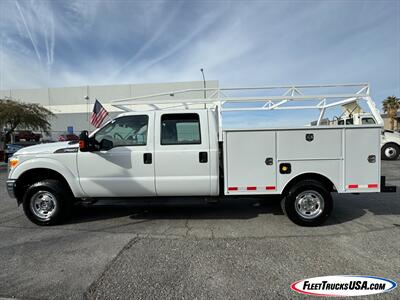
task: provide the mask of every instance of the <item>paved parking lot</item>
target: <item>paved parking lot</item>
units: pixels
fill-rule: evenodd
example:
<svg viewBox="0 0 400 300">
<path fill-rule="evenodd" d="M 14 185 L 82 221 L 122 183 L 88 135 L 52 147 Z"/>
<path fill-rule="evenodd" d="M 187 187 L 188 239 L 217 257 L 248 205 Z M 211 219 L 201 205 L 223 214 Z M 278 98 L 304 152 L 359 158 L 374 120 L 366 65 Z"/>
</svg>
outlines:
<svg viewBox="0 0 400 300">
<path fill-rule="evenodd" d="M 400 193 L 392 194 L 335 195 L 335 210 L 327 225 L 316 228 L 302 228 L 291 223 L 282 213 L 278 203 L 245 199 L 213 205 L 162 206 L 154 204 L 130 205 L 123 203 L 113 207 L 103 203 L 90 208 L 77 210 L 68 224 L 45 228 L 34 225 L 25 219 L 21 208 L 17 208 L 15 201 L 8 197 L 5 190 L 6 171 L 2 169 L 0 176 L 0 297 L 13 297 L 25 299 L 136 298 L 190 298 L 210 299 L 232 298 L 236 299 L 251 298 L 261 299 L 294 298 L 298 296 L 289 287 L 291 283 L 302 278 L 338 274 L 356 274 L 382 276 L 400 282 Z M 390 183 L 400 186 L 400 162 L 383 162 L 383 174 L 387 175 Z M 375 297 L 381 299 L 400 299 L 400 288 L 392 292 Z"/>
</svg>

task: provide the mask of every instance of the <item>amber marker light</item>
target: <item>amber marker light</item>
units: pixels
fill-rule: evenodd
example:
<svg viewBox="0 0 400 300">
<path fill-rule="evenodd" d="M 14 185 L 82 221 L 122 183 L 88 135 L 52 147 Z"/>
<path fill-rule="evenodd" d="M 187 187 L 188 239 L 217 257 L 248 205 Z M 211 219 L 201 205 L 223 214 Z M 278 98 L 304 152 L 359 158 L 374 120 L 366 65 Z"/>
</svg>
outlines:
<svg viewBox="0 0 400 300">
<path fill-rule="evenodd" d="M 13 168 L 14 168 L 18 165 L 19 161 L 17 158 L 10 158 L 8 162 L 8 165 L 10 169 Z"/>
</svg>

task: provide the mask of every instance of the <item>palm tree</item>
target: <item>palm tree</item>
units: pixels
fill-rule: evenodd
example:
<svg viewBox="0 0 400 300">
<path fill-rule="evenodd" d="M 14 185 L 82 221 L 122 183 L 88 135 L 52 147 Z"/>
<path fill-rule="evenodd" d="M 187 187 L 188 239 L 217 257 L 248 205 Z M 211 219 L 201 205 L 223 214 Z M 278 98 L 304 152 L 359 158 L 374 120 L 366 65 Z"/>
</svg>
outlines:
<svg viewBox="0 0 400 300">
<path fill-rule="evenodd" d="M 387 114 L 390 119 L 391 130 L 394 130 L 394 122 L 397 118 L 397 112 L 400 108 L 400 99 L 393 95 L 386 98 L 383 102 L 383 109 L 386 114 L 387 112 Z"/>
</svg>

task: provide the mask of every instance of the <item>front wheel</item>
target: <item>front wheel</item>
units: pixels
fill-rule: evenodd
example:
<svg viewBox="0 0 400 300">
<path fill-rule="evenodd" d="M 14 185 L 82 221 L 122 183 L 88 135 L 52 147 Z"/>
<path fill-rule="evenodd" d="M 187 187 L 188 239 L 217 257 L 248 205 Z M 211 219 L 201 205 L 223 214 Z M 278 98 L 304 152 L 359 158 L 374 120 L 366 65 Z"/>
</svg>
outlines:
<svg viewBox="0 0 400 300">
<path fill-rule="evenodd" d="M 400 146 L 394 143 L 388 143 L 384 145 L 381 150 L 381 155 L 383 160 L 395 160 L 399 157 L 400 153 Z"/>
<path fill-rule="evenodd" d="M 331 213 L 333 208 L 333 201 L 329 190 L 319 182 L 315 180 L 304 180 L 297 183 L 293 186 L 282 200 L 281 205 L 284 212 L 289 218 L 290 220 L 299 225 L 304 226 L 317 226 L 323 224 Z"/>
<path fill-rule="evenodd" d="M 23 207 L 25 214 L 29 220 L 38 225 L 42 225 L 42 226 L 59 224 L 67 218 L 70 212 L 71 206 L 72 205 L 70 192 L 64 185 L 63 183 L 57 180 L 50 179 L 38 182 L 32 185 L 26 190 L 23 201 Z"/>
</svg>

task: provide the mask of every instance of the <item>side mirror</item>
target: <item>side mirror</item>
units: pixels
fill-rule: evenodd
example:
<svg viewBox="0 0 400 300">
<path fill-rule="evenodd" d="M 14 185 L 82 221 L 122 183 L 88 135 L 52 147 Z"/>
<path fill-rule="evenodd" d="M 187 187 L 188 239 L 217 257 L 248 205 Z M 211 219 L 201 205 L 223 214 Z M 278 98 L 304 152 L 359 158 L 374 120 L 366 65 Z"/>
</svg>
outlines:
<svg viewBox="0 0 400 300">
<path fill-rule="evenodd" d="M 102 139 L 100 143 L 100 150 L 104 150 L 107 151 L 113 148 L 113 142 L 107 139 Z"/>
<path fill-rule="evenodd" d="M 89 151 L 89 135 L 88 131 L 84 130 L 85 131 L 82 131 L 79 137 L 79 147 L 80 151 L 85 152 Z"/>
</svg>

